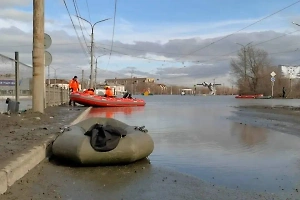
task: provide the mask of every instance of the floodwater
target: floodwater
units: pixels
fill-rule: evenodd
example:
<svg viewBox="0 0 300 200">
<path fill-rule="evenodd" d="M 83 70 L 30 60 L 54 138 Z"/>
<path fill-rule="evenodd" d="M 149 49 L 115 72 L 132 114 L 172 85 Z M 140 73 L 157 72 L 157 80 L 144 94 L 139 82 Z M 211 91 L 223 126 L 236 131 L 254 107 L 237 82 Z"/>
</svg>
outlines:
<svg viewBox="0 0 300 200">
<path fill-rule="evenodd" d="M 236 99 L 232 96 L 151 96 L 139 97 L 146 99 L 146 107 L 120 108 L 93 108 L 88 117 L 112 117 L 134 126 L 146 126 L 155 143 L 155 150 L 149 157 L 152 165 L 171 169 L 194 176 L 206 181 L 232 188 L 238 188 L 246 190 L 277 192 L 292 190 L 300 185 L 300 137 L 254 126 L 242 124 L 237 120 L 229 119 L 235 114 L 236 106 L 249 105 L 287 105 L 296 106 L 299 100 L 290 100 L 272 99 L 266 100 L 242 99 Z"/>
</svg>

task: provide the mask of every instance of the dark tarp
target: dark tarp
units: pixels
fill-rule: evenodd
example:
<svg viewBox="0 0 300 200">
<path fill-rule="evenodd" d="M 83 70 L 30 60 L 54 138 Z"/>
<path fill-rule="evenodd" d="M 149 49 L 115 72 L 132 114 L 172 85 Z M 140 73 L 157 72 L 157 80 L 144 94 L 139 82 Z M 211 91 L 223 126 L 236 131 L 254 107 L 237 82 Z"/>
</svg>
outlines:
<svg viewBox="0 0 300 200">
<path fill-rule="evenodd" d="M 104 152 L 110 151 L 116 148 L 119 142 L 120 138 L 126 136 L 127 133 L 126 130 L 122 129 L 118 127 L 114 127 L 110 125 L 102 126 L 104 125 L 98 124 L 94 124 L 85 134 L 85 135 L 90 136 L 90 143 L 92 147 L 95 151 Z"/>
</svg>

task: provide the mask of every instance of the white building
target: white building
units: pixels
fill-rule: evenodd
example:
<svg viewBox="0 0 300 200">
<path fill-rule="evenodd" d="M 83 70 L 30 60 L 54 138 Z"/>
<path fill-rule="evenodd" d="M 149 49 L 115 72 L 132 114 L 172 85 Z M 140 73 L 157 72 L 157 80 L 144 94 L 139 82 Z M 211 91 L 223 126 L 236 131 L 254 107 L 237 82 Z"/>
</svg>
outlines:
<svg viewBox="0 0 300 200">
<path fill-rule="evenodd" d="M 60 88 L 67 89 L 69 88 L 69 81 L 62 79 L 50 79 L 50 87 L 56 86 Z M 46 79 L 45 82 L 47 86 L 49 83 L 49 79 Z M 79 90 L 81 90 L 81 85 L 79 82 Z"/>
<path fill-rule="evenodd" d="M 111 84 L 107 85 L 101 84 L 102 85 L 98 85 L 96 89 L 96 94 L 99 95 L 104 95 L 105 93 L 105 86 L 109 86 L 113 91 L 114 95 L 119 96 L 124 96 L 122 95 L 126 92 L 125 89 L 125 85 L 117 84 Z"/>
</svg>

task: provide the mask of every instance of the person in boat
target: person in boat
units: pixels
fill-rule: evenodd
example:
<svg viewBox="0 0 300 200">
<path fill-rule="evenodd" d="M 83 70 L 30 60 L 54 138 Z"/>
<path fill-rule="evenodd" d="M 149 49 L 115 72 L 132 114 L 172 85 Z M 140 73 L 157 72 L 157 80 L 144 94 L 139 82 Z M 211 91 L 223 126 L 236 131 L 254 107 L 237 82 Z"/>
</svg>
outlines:
<svg viewBox="0 0 300 200">
<path fill-rule="evenodd" d="M 125 90 L 126 91 L 124 95 L 123 94 L 123 98 L 127 98 L 132 99 L 132 96 L 130 92 L 129 94 L 129 92 Z"/>
<path fill-rule="evenodd" d="M 112 90 L 109 86 L 105 86 L 105 93 L 104 97 L 114 97 L 113 91 Z"/>
<path fill-rule="evenodd" d="M 69 82 L 69 91 L 72 92 L 78 92 L 79 90 L 79 83 L 77 79 L 77 76 L 74 76 Z M 70 98 L 69 102 L 69 106 L 70 104 L 71 106 L 72 102 L 75 107 L 75 102 L 70 101 L 72 100 Z"/>
<path fill-rule="evenodd" d="M 90 88 L 86 90 L 82 93 L 93 95 L 95 94 L 94 91 L 95 90 Z"/>
</svg>

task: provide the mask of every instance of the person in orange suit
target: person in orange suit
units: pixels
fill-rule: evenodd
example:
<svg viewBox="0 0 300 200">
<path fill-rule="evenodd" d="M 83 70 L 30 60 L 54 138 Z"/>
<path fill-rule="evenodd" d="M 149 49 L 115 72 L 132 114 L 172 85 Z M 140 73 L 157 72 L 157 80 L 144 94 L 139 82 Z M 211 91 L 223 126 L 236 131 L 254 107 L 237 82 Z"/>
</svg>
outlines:
<svg viewBox="0 0 300 200">
<path fill-rule="evenodd" d="M 113 91 L 112 91 L 110 87 L 106 86 L 105 89 L 106 91 L 104 96 L 107 97 L 114 97 Z"/>
<path fill-rule="evenodd" d="M 77 80 L 77 76 L 74 76 L 73 79 L 72 78 L 69 82 L 69 91 L 72 92 L 78 92 L 79 90 L 79 84 Z M 69 105 L 73 104 L 72 103 L 71 98 L 69 101 Z M 75 106 L 75 102 L 73 102 L 74 107 Z"/>
<path fill-rule="evenodd" d="M 96 93 L 94 93 L 94 89 L 88 89 L 83 92 L 87 94 L 93 95 Z"/>
</svg>

